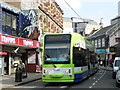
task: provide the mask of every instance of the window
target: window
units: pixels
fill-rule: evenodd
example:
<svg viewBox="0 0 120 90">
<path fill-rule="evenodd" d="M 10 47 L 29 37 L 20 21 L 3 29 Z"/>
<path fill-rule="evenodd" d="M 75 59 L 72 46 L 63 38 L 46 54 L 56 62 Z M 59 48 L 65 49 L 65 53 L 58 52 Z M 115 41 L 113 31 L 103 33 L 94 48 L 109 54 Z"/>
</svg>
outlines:
<svg viewBox="0 0 120 90">
<path fill-rule="evenodd" d="M 45 48 L 44 52 L 45 50 L 44 54 L 45 52 L 44 57 L 45 61 L 43 62 L 46 64 L 52 64 L 50 63 L 55 64 L 69 64 L 70 62 L 70 57 L 69 59 L 70 55 L 70 44 L 71 38 L 70 40 L 71 36 L 66 34 L 67 35 L 47 35 L 45 38 Z"/>
<path fill-rule="evenodd" d="M 77 27 L 77 23 L 75 23 L 75 29 Z"/>
<path fill-rule="evenodd" d="M 12 13 L 9 12 L 9 13 L 5 11 L 2 11 L 2 33 L 10 35 L 14 35 L 14 36 L 18 35 L 19 31 L 17 31 L 17 25 L 16 27 L 17 23 L 17 16 L 12 14 Z"/>
<path fill-rule="evenodd" d="M 16 16 L 13 16 L 12 14 L 12 28 L 15 28 L 16 30 Z"/>
<path fill-rule="evenodd" d="M 93 46 L 94 44 L 94 39 L 92 42 Z"/>
<path fill-rule="evenodd" d="M 7 13 L 5 13 L 6 15 L 6 21 L 5 19 L 6 26 L 5 24 L 6 30 L 6 34 L 11 35 L 11 20 L 12 22 L 11 18 L 11 14 Z"/>
<path fill-rule="evenodd" d="M 98 47 L 101 47 L 101 39 L 99 39 L 98 42 Z"/>
<path fill-rule="evenodd" d="M 5 14 L 6 13 L 2 12 L 2 26 L 3 34 L 5 31 Z"/>
<path fill-rule="evenodd" d="M 95 46 L 97 49 L 97 40 L 95 40 Z"/>
<path fill-rule="evenodd" d="M 105 38 L 103 38 L 102 41 L 102 47 L 106 46 L 105 45 Z"/>
<path fill-rule="evenodd" d="M 75 67 L 84 66 L 88 65 L 87 64 L 87 59 L 88 61 L 87 56 L 87 54 L 85 50 L 81 48 L 75 47 L 73 49 L 73 62 L 75 65 Z"/>
<path fill-rule="evenodd" d="M 11 26 L 12 30 L 12 35 L 16 35 L 15 36 L 17 35 L 16 24 L 17 19 L 16 16 L 12 15 L 12 28 Z"/>
<path fill-rule="evenodd" d="M 7 26 L 11 26 L 11 19 L 10 15 L 6 15 L 6 24 Z"/>
</svg>

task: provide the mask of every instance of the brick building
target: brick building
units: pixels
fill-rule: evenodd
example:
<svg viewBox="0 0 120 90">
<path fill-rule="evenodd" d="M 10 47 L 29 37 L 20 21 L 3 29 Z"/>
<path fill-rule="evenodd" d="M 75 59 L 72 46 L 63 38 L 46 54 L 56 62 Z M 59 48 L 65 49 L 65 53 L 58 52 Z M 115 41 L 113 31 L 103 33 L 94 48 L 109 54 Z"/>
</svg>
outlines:
<svg viewBox="0 0 120 90">
<path fill-rule="evenodd" d="M 49 2 L 44 0 L 42 1 L 41 1 L 38 7 L 39 9 L 39 13 L 38 11 L 39 15 L 38 17 L 39 19 L 39 27 L 45 31 L 43 32 L 48 32 L 53 33 L 58 32 L 62 33 L 63 31 L 63 17 L 62 19 L 63 12 L 57 3 L 53 0 L 49 1 Z"/>
<path fill-rule="evenodd" d="M 19 2 L 5 2 L 15 7 L 19 8 L 23 10 L 28 10 L 33 9 L 38 10 L 38 25 L 39 29 L 42 29 L 44 33 L 45 32 L 54 33 L 58 32 L 61 33 L 63 32 L 63 16 L 62 18 L 63 12 L 59 6 L 55 1 L 56 0 L 39 0 L 35 1 L 31 0 L 32 1 L 28 0 L 30 1 L 26 0 L 19 0 Z"/>
</svg>

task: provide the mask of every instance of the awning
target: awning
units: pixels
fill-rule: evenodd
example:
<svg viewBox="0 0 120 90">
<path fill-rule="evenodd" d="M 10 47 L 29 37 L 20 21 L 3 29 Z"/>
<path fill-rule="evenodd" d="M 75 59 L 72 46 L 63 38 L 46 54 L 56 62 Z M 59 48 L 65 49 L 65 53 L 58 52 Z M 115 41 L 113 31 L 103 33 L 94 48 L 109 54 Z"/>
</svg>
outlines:
<svg viewBox="0 0 120 90">
<path fill-rule="evenodd" d="M 0 55 L 7 55 L 7 52 L 0 52 Z"/>
</svg>

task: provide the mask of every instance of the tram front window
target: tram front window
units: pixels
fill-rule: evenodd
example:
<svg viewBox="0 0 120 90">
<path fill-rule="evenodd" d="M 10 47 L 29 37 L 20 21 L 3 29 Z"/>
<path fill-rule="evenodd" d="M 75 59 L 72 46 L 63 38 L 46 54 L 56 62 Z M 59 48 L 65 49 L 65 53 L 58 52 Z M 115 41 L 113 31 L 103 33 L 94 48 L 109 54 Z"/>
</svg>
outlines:
<svg viewBox="0 0 120 90">
<path fill-rule="evenodd" d="M 50 46 L 48 45 L 49 47 L 47 48 L 47 45 L 45 49 L 45 54 L 44 54 L 45 64 L 50 64 L 53 63 L 53 64 L 65 64 L 66 63 L 66 64 L 69 64 L 70 63 L 69 54 L 70 53 L 69 51 L 70 51 L 70 48 L 65 48 L 65 46 L 62 46 L 62 45 L 60 47 L 58 46 L 56 48 L 52 48 L 52 47 L 55 47 L 53 44 L 52 47 L 50 47 L 51 45 Z M 66 46 L 66 47 L 68 47 Z M 51 62 L 51 63 L 50 63 Z"/>
<path fill-rule="evenodd" d="M 67 34 L 63 35 L 49 35 L 45 37 L 45 41 L 44 54 L 44 63 L 47 64 L 52 64 L 50 63 L 55 64 L 70 64 L 70 58 L 69 60 L 70 54 L 70 38 L 71 36 Z"/>
</svg>

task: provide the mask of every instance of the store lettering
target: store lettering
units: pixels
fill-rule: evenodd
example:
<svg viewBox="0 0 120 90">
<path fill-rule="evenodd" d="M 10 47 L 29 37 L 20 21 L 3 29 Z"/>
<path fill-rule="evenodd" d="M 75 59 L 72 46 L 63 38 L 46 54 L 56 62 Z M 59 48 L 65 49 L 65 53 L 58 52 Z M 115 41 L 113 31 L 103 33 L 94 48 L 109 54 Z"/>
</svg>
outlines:
<svg viewBox="0 0 120 90">
<path fill-rule="evenodd" d="M 33 42 L 31 41 L 23 40 L 23 44 L 26 45 L 28 45 L 33 46 Z"/>
<path fill-rule="evenodd" d="M 15 38 L 3 36 L 0 37 L 2 37 L 2 41 L 8 43 L 16 43 L 15 40 Z"/>
</svg>

